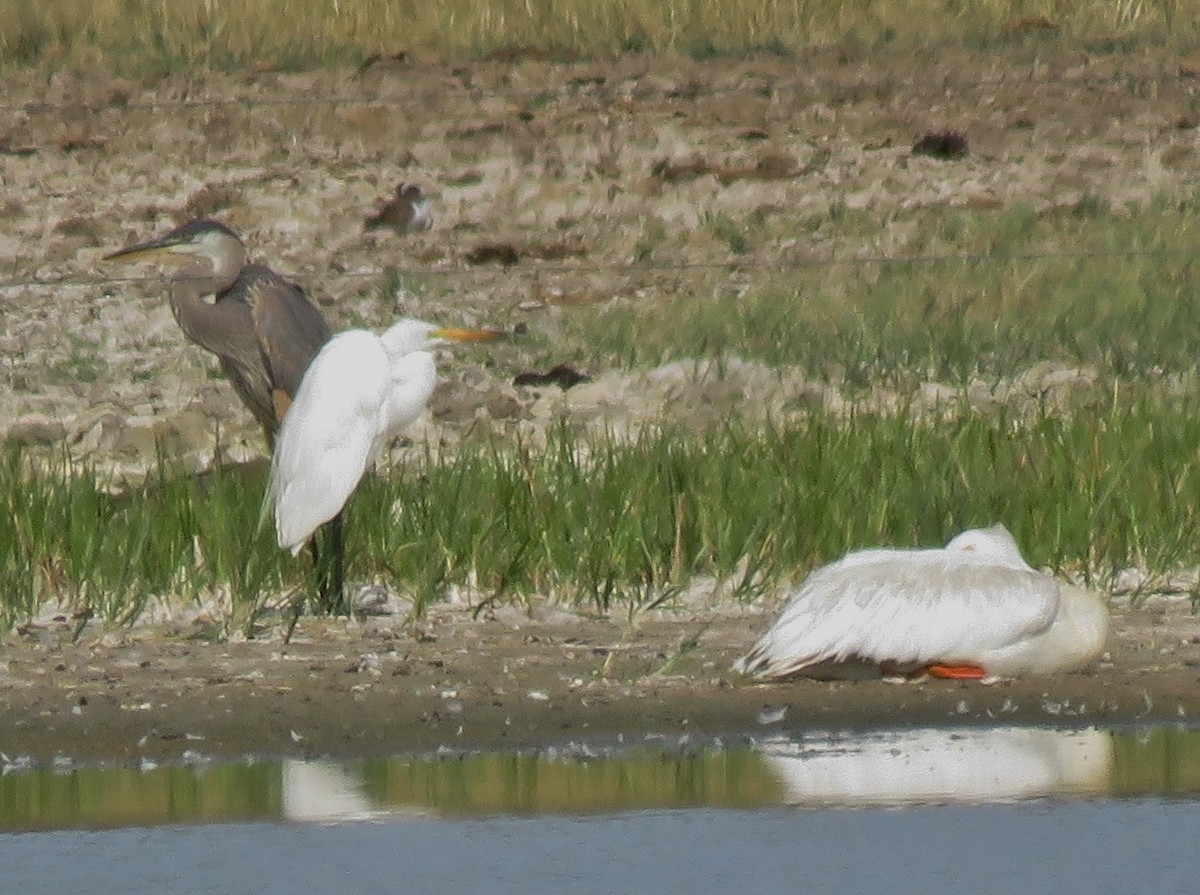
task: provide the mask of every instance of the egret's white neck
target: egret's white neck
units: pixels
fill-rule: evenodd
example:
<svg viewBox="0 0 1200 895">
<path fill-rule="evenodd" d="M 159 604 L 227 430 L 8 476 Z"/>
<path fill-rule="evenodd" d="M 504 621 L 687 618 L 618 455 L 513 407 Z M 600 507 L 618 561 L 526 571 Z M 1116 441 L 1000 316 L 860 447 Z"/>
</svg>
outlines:
<svg viewBox="0 0 1200 895">
<path fill-rule="evenodd" d="M 430 337 L 436 328 L 433 324 L 409 318 L 405 318 L 395 323 L 380 336 L 380 340 L 386 352 L 393 361 L 419 350 L 427 350 L 433 347 L 436 342 Z"/>
</svg>

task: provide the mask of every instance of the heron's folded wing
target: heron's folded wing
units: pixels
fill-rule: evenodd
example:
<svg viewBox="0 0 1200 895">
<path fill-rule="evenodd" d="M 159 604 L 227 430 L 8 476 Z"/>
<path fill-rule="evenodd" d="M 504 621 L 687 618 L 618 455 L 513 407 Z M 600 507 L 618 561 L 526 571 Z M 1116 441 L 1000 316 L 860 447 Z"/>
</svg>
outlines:
<svg viewBox="0 0 1200 895">
<path fill-rule="evenodd" d="M 331 336 L 330 327 L 321 312 L 311 301 L 301 287 L 285 279 L 265 266 L 256 264 L 246 266 L 239 279 L 245 286 L 244 296 L 250 307 L 261 354 L 271 379 L 271 386 L 293 398 L 310 363 Z"/>
</svg>

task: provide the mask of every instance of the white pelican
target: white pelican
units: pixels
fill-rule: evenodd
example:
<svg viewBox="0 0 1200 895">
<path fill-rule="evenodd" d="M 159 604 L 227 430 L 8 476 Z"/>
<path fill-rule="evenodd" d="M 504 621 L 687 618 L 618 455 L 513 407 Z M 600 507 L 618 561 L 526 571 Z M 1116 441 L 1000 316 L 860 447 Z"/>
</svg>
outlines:
<svg viewBox="0 0 1200 895">
<path fill-rule="evenodd" d="M 862 676 L 864 670 L 872 674 L 977 679 L 1059 671 L 1084 665 L 1102 651 L 1108 628 L 1107 604 L 1101 594 L 1064 584 L 1028 566 L 1008 529 L 1000 525 L 962 532 L 941 549 L 908 550 L 874 549 L 855 551 L 809 575 L 784 608 L 781 616 L 733 669 L 763 680 L 797 676 L 834 677 Z"/>
</svg>

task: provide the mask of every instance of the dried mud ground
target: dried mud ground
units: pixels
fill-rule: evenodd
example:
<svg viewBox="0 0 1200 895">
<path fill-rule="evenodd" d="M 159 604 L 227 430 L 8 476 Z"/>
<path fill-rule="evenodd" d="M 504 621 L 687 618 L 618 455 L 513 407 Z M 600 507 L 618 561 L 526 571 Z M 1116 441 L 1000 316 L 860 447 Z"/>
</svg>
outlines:
<svg viewBox="0 0 1200 895">
<path fill-rule="evenodd" d="M 712 605 L 649 611 L 630 619 L 598 618 L 563 609 L 505 607 L 475 619 L 466 608 L 440 607 L 416 627 L 390 616 L 354 621 L 305 618 L 287 645 L 277 631 L 261 639 L 214 642 L 196 637 L 202 629 L 174 624 L 121 632 L 86 631 L 75 643 L 67 617 L 24 628 L 4 641 L 0 658 L 0 750 L 6 760 L 93 762 L 181 761 L 279 755 L 346 757 L 433 751 L 526 749 L 566 743 L 705 743 L 715 738 L 776 732 L 973 724 L 1098 725 L 1193 723 L 1200 717 L 1200 627 L 1186 598 L 1154 597 L 1129 610 L 1122 597 L 1114 601 L 1114 628 L 1107 651 L 1094 667 L 1080 672 L 990 684 L 932 681 L 897 684 L 882 681 L 746 683 L 728 670 L 777 608 L 771 599 L 759 606 Z"/>
<path fill-rule="evenodd" d="M 1049 214 L 1093 196 L 1118 209 L 1185 186 L 1195 175 L 1197 82 L 1168 54 L 1100 55 L 1049 46 L 1037 52 L 1018 46 L 1012 53 L 946 50 L 931 58 L 847 51 L 715 60 L 633 57 L 606 63 L 555 64 L 529 56 L 453 65 L 387 59 L 361 70 L 185 75 L 137 82 L 104 74 L 7 74 L 0 120 L 0 437 L 136 475 L 162 450 L 196 469 L 262 456 L 261 437 L 208 356 L 182 340 L 154 271 L 105 268 L 103 254 L 201 214 L 216 215 L 242 233 L 254 255 L 307 286 L 336 327 L 380 325 L 401 313 L 531 332 L 487 360 L 450 358 L 430 415 L 412 439 L 453 444 L 468 428 L 523 435 L 561 419 L 614 428 L 668 415 L 779 414 L 807 384 L 749 364 L 728 364 L 719 383 L 683 370 L 596 368 L 606 358 L 553 355 L 549 347 L 573 308 L 755 286 L 771 267 L 711 268 L 731 250 L 704 222 L 753 220 L 761 236 L 748 261 L 794 260 L 831 254 L 903 255 L 914 230 L 896 211 L 941 205 L 998 211 L 1019 203 Z M 47 615 L 0 640 L 0 751 L 6 759 L 114 761 L 256 754 L 351 755 L 441 748 L 508 748 L 548 742 L 936 723 L 1129 723 L 1200 718 L 1200 628 L 1186 599 L 1113 597 L 1114 628 L 1108 656 L 1087 672 L 987 686 L 940 682 L 747 685 L 727 671 L 779 607 L 778 596 L 755 606 L 700 605 L 599 619 L 572 610 L 503 608 L 477 621 L 462 607 L 440 607 L 417 629 L 393 615 L 354 623 L 306 618 L 288 645 L 275 631 L 248 641 L 205 638 L 208 626 L 178 620 L 110 631 L 88 627 L 74 642 L 72 620 Z M 435 229 L 406 239 L 362 230 L 363 221 L 401 179 L 419 182 L 435 196 Z M 569 390 L 516 388 L 515 373 L 554 361 L 582 365 L 594 382 Z M 951 164 L 911 153 L 915 136 L 945 127 L 966 132 L 972 151 Z M 798 239 L 796 220 L 827 220 L 838 207 L 875 217 L 878 230 L 817 226 Z M 488 263 L 480 248 L 496 241 L 518 253 L 517 264 Z"/>
<path fill-rule="evenodd" d="M 186 344 L 167 306 L 162 274 L 149 267 L 106 264 L 103 255 L 199 215 L 217 216 L 242 234 L 254 256 L 301 283 L 322 306 L 335 329 L 382 325 L 403 314 L 527 333 L 487 352 L 461 351 L 442 359 L 443 386 L 413 437 L 453 444 L 469 428 L 532 437 L 557 420 L 618 431 L 664 417 L 704 425 L 737 414 L 778 421 L 819 401 L 839 407 L 837 387 L 727 355 L 718 382 L 676 360 L 665 369 L 625 369 L 622 348 L 569 332 L 572 314 L 683 294 L 729 302 L 778 278 L 777 268 L 824 258 L 895 257 L 928 249 L 916 212 L 944 206 L 997 215 L 1017 206 L 1052 215 L 1091 199 L 1116 211 L 1191 187 L 1196 165 L 1200 80 L 1180 75 L 1200 68 L 1165 51 L 1103 55 L 1049 44 L 988 51 L 946 48 L 917 57 L 902 51 L 821 51 L 802 56 L 708 59 L 631 56 L 604 63 L 555 64 L 530 57 L 457 64 L 386 60 L 359 70 L 188 75 L 141 81 L 90 73 L 7 74 L 0 125 L 0 436 L 51 452 L 64 442 L 73 455 L 124 473 L 145 470 L 160 449 L 199 470 L 219 460 L 243 461 L 263 454 L 262 438 L 207 354 Z M 406 238 L 362 227 L 401 180 L 417 181 L 433 195 L 434 228 Z M 560 363 L 577 366 L 594 381 L 569 390 L 515 386 L 518 373 Z M 946 161 L 912 152 L 918 135 L 949 129 L 966 134 L 971 151 Z M 1068 375 L 1032 364 L 1032 394 L 1090 385 L 1089 371 Z M 844 213 L 866 220 L 853 227 L 838 225 Z"/>
</svg>

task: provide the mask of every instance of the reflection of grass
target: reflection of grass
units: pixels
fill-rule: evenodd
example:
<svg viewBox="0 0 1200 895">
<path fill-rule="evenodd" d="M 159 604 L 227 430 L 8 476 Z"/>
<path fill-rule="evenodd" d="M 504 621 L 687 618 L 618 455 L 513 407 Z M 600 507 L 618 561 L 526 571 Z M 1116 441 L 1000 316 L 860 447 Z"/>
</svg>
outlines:
<svg viewBox="0 0 1200 895">
<path fill-rule="evenodd" d="M 558 429 L 540 449 L 473 443 L 453 457 L 432 454 L 387 478 L 369 477 L 350 506 L 350 578 L 379 577 L 427 602 L 449 585 L 475 582 L 482 600 L 551 592 L 595 606 L 652 605 L 696 573 L 728 578 L 746 593 L 862 545 L 934 545 L 964 526 L 1004 521 L 1026 547 L 1031 562 L 1104 574 L 1136 561 L 1160 572 L 1199 562 L 1200 468 L 1194 461 L 1200 426 L 1195 399 L 1114 400 L 1063 416 L 985 417 L 968 411 L 934 422 L 859 412 L 843 420 L 819 413 L 756 433 L 734 425 L 714 434 L 648 433 L 632 443 L 581 441 Z M 165 475 L 120 499 L 105 496 L 94 475 L 26 472 L 18 455 L 10 455 L 0 470 L 0 592 L 6 619 L 27 617 L 39 599 L 58 595 L 108 619 L 128 619 L 155 593 L 196 594 L 230 586 L 238 619 L 249 619 L 255 599 L 290 586 L 310 584 L 308 565 L 275 549 L 269 531 L 257 531 L 263 471 L 217 473 L 201 481 Z"/>
<path fill-rule="evenodd" d="M 1200 792 L 1200 735 L 1196 731 L 1167 726 L 1144 731 L 1124 731 L 1114 735 L 1114 759 L 1112 779 L 1113 795 L 1147 795 L 1176 796 L 1193 795 Z"/>
<path fill-rule="evenodd" d="M 381 805 L 426 807 L 452 814 L 503 812 L 530 813 L 623 811 L 659 808 L 756 806 L 779 803 L 781 786 L 762 757 L 750 749 L 697 750 L 689 755 L 668 757 L 654 750 L 632 750 L 628 753 L 582 761 L 552 760 L 529 754 L 471 754 L 453 762 L 388 758 L 363 763 L 364 791 Z"/>
<path fill-rule="evenodd" d="M 307 790 L 298 784 L 306 778 L 288 774 L 288 762 L 213 765 L 200 771 L 186 767 L 161 767 L 146 771 L 127 768 L 30 771 L 0 775 L 0 831 L 152 824 L 268 820 L 286 817 L 290 799 L 301 806 L 342 793 L 338 786 L 353 786 L 356 797 L 381 810 L 429 809 L 447 815 L 605 812 L 696 807 L 756 807 L 780 803 L 787 796 L 777 770 L 756 750 L 748 747 L 681 751 L 636 749 L 579 760 L 525 753 L 468 754 L 455 759 L 397 756 L 344 765 L 302 764 L 315 788 Z M 1113 743 L 1111 775 L 1103 795 L 1193 797 L 1200 792 L 1200 732 L 1166 726 L 1101 733 Z M 839 742 L 850 745 L 854 738 L 841 735 Z"/>
<path fill-rule="evenodd" d="M 230 764 L 206 768 L 202 774 L 189 767 L 161 767 L 146 771 L 130 768 L 87 768 L 68 771 L 42 771 L 0 775 L 0 830 L 60 829 L 66 827 L 108 827 L 206 821 L 240 821 L 274 819 L 280 815 L 281 791 L 279 765 L 262 763 L 254 765 Z"/>
<path fill-rule="evenodd" d="M 966 39 L 972 46 L 1019 39 L 1039 46 L 1057 38 L 1086 40 L 1095 53 L 1123 48 L 1140 37 L 1173 36 L 1184 44 L 1195 32 L 1195 17 L 1178 14 L 1181 0 L 1150 0 L 1135 4 L 1090 0 L 1056 5 L 1056 28 L 1048 39 L 1043 29 L 1012 27 L 1043 7 L 1020 0 L 889 0 L 866 4 L 831 3 L 819 0 L 784 3 L 747 3 L 740 0 L 699 0 L 685 4 L 643 0 L 535 2 L 504 0 L 482 3 L 459 0 L 430 4 L 397 4 L 389 0 L 343 0 L 337 3 L 296 3 L 292 0 L 261 0 L 252 4 L 126 0 L 58 0 L 52 3 L 10 3 L 0 13 L 0 58 L 20 63 L 103 58 L 116 68 L 168 71 L 199 63 L 218 66 L 275 65 L 306 67 L 336 61 L 356 61 L 371 53 L 394 53 L 403 49 L 442 56 L 459 56 L 505 47 L 532 47 L 558 55 L 677 50 L 701 59 L 750 49 L 781 53 L 838 43 L 871 46 L 907 40 Z"/>
<path fill-rule="evenodd" d="M 217 821 L 273 820 L 285 816 L 289 796 L 303 804 L 338 792 L 330 787 L 341 781 L 361 780 L 361 794 L 380 809 L 426 807 L 445 813 L 603 811 L 702 806 L 755 806 L 778 803 L 781 786 L 766 763 L 753 749 L 734 750 L 698 750 L 686 755 L 667 755 L 657 750 L 635 750 L 614 756 L 575 760 L 550 759 L 530 754 L 478 754 L 447 761 L 403 757 L 375 759 L 334 771 L 325 789 L 288 791 L 286 764 L 275 762 L 215 765 L 200 772 L 188 767 L 157 768 L 147 771 L 125 768 L 27 772 L 0 775 L 0 831 Z M 308 771 L 319 780 L 322 768 L 318 762 Z"/>
</svg>

